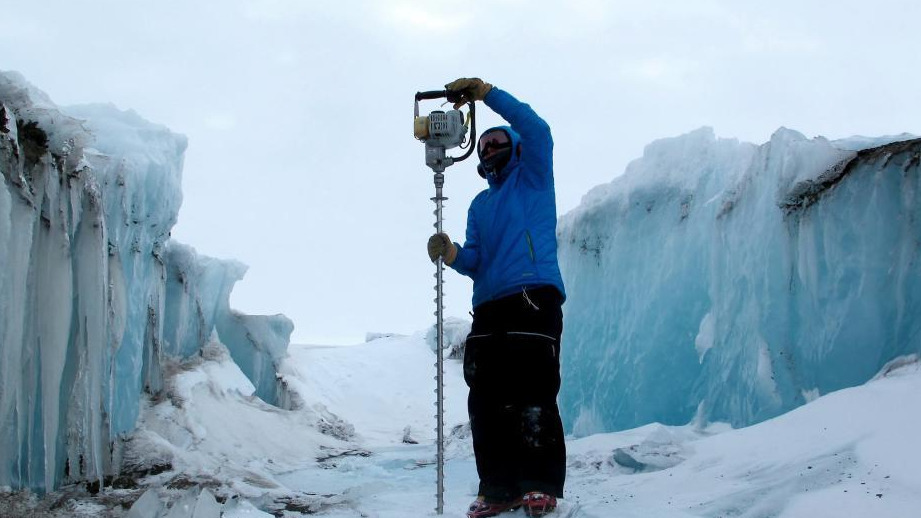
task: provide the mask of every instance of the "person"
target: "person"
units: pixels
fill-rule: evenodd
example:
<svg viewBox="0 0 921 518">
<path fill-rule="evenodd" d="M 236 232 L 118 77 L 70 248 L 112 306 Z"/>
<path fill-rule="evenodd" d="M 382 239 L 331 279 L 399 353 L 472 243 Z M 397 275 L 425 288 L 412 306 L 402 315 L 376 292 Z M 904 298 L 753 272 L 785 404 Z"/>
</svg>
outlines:
<svg viewBox="0 0 921 518">
<path fill-rule="evenodd" d="M 482 101 L 511 125 L 485 130 L 477 142 L 478 170 L 489 186 L 472 200 L 468 213 L 465 244 L 459 246 L 443 233 L 432 235 L 428 242 L 428 255 L 434 263 L 440 256 L 450 268 L 473 279 L 473 323 L 465 345 L 464 376 L 469 389 L 468 406 L 480 491 L 466 514 L 470 518 L 483 518 L 524 506 L 527 516 L 543 516 L 552 512 L 563 495 L 566 456 L 562 425 L 556 400 L 560 385 L 560 340 L 565 292 L 557 258 L 556 209 L 552 161 L 553 143 L 549 126 L 531 107 L 502 90 L 476 78 L 461 78 L 445 86 L 448 90 L 464 92 L 461 103 L 472 100 Z"/>
</svg>

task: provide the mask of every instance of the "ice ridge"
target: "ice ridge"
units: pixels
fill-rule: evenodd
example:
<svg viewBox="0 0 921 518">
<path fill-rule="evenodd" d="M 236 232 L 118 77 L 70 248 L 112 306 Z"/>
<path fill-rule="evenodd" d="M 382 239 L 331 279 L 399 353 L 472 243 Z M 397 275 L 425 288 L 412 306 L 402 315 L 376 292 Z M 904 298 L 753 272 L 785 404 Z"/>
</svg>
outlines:
<svg viewBox="0 0 921 518">
<path fill-rule="evenodd" d="M 651 422 L 680 425 L 695 419 L 725 421 L 739 427 L 763 421 L 832 391 L 866 382 L 891 359 L 921 352 L 921 142 L 908 135 L 871 139 L 862 137 L 836 142 L 820 137 L 809 139 L 794 130 L 780 129 L 762 146 L 717 138 L 708 127 L 683 136 L 656 142 L 617 179 L 588 193 L 579 207 L 562 217 L 559 229 L 560 259 L 569 297 L 564 307 L 562 412 L 567 429 L 579 435 L 632 428 Z"/>
<path fill-rule="evenodd" d="M 240 263 L 201 257 L 192 248 L 169 239 L 181 204 L 181 174 L 186 138 L 108 104 L 61 109 L 17 73 L 0 71 L 0 363 L 0 486 L 47 491 L 69 481 L 100 481 L 119 470 L 120 438 L 135 428 L 143 394 L 156 395 L 162 387 L 165 360 L 196 355 L 213 335 L 223 342 L 262 398 L 273 404 L 278 398 L 275 365 L 284 356 L 293 325 L 285 316 L 247 316 L 229 308 L 230 291 L 246 270 Z"/>
</svg>

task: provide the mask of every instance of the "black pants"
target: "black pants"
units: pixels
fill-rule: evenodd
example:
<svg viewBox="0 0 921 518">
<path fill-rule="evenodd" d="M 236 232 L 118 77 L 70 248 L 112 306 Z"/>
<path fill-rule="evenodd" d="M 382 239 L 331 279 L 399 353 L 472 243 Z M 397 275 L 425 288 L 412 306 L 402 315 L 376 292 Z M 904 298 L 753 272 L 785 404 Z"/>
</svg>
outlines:
<svg viewBox="0 0 921 518">
<path fill-rule="evenodd" d="M 479 494 L 489 501 L 500 502 L 510 501 L 529 491 L 540 491 L 562 498 L 565 478 L 566 456 L 562 425 L 556 400 L 560 385 L 559 355 L 562 326 L 561 296 L 555 287 L 527 288 L 521 293 L 483 304 L 475 308 L 472 329 L 467 338 L 464 361 L 465 380 L 470 389 L 468 403 L 477 469 L 480 480 Z"/>
</svg>

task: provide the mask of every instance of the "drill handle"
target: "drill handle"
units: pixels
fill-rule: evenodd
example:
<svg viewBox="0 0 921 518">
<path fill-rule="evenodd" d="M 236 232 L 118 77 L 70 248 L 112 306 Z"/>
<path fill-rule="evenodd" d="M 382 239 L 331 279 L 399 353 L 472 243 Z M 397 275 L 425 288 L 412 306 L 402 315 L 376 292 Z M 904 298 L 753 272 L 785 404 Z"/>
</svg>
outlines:
<svg viewBox="0 0 921 518">
<path fill-rule="evenodd" d="M 443 90 L 436 90 L 432 91 L 416 92 L 415 97 L 416 101 L 437 99 L 444 98 L 449 102 L 456 103 L 462 101 L 463 91 Z"/>
</svg>

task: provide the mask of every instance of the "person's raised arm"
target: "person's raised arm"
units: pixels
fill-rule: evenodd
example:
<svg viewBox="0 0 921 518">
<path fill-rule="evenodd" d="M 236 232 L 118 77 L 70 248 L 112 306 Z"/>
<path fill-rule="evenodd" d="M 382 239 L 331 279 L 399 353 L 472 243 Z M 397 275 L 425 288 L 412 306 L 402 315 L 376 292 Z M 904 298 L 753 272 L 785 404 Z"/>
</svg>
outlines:
<svg viewBox="0 0 921 518">
<path fill-rule="evenodd" d="M 511 128 L 520 135 L 522 144 L 520 160 L 525 167 L 523 169 L 529 180 L 535 182 L 540 186 L 552 185 L 553 177 L 553 165 L 552 161 L 553 141 L 549 125 L 527 104 L 520 101 L 509 93 L 478 78 L 462 78 L 446 85 L 447 90 L 462 92 L 462 101 L 458 105 L 471 101 L 481 100 L 510 124 Z"/>
</svg>

